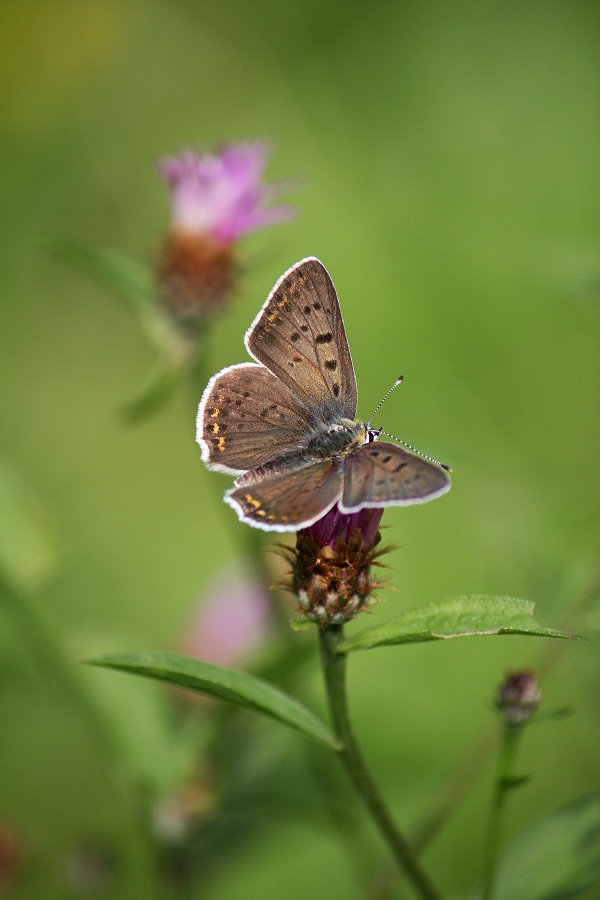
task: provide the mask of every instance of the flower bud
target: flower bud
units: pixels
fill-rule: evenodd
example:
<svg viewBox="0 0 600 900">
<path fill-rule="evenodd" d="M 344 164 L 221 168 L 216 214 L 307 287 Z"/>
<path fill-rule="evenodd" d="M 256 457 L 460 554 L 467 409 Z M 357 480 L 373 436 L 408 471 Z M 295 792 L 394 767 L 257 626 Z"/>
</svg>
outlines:
<svg viewBox="0 0 600 900">
<path fill-rule="evenodd" d="M 79 843 L 70 850 L 66 857 L 64 864 L 64 874 L 69 895 L 86 896 L 107 895 L 114 885 L 118 865 L 118 858 L 113 848 L 109 847 L 101 840 L 89 839 Z"/>
<path fill-rule="evenodd" d="M 529 719 L 537 709 L 541 700 L 541 692 L 534 674 L 531 670 L 522 670 L 514 673 L 509 672 L 498 688 L 495 699 L 495 704 L 507 725 L 520 725 Z"/>
<path fill-rule="evenodd" d="M 300 612 L 323 627 L 346 622 L 372 602 L 372 593 L 380 584 L 372 578 L 370 568 L 376 558 L 386 551 L 375 550 L 381 539 L 378 529 L 384 509 L 364 509 L 356 513 L 343 514 L 337 506 L 311 526 L 298 532 L 295 551 L 291 551 L 292 567 L 292 588 L 299 600 Z"/>
<path fill-rule="evenodd" d="M 178 845 L 189 837 L 190 833 L 212 814 L 217 804 L 216 782 L 206 766 L 206 771 L 199 771 L 190 781 L 181 788 L 158 799 L 152 809 L 152 827 L 155 836 L 160 843 L 166 845 Z"/>
<path fill-rule="evenodd" d="M 171 191 L 172 219 L 171 231 L 164 242 L 158 265 L 157 276 L 163 301 L 174 318 L 182 325 L 198 325 L 210 318 L 230 300 L 238 267 L 234 250 L 235 242 L 249 232 L 289 219 L 293 213 L 290 206 L 269 206 L 270 201 L 283 189 L 279 185 L 263 185 L 262 176 L 269 154 L 267 145 L 242 143 L 226 147 L 215 155 L 201 155 L 189 150 L 178 157 L 166 159 L 159 164 L 159 172 Z"/>
</svg>

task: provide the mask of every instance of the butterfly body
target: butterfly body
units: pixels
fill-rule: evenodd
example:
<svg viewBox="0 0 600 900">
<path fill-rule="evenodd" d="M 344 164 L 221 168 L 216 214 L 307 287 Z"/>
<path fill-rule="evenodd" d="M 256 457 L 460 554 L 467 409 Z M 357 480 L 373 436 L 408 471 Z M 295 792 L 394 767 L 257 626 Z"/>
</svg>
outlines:
<svg viewBox="0 0 600 900">
<path fill-rule="evenodd" d="M 285 531 L 308 527 L 338 503 L 344 513 L 368 507 L 422 503 L 449 490 L 450 482 L 445 471 L 396 445 L 377 441 L 379 433 L 367 423 L 355 421 L 357 392 L 355 376 L 335 288 L 323 264 L 313 257 L 298 262 L 279 280 L 246 335 L 246 347 L 257 362 L 230 366 L 213 376 L 202 397 L 197 417 L 197 435 L 207 467 L 239 476 L 224 498 L 236 511 L 240 519 L 263 530 Z"/>
<path fill-rule="evenodd" d="M 325 459 L 335 456 L 342 456 L 361 444 L 365 442 L 367 430 L 366 424 L 346 419 L 342 419 L 315 432 L 309 439 L 306 446 L 307 455 L 315 459 Z"/>
</svg>

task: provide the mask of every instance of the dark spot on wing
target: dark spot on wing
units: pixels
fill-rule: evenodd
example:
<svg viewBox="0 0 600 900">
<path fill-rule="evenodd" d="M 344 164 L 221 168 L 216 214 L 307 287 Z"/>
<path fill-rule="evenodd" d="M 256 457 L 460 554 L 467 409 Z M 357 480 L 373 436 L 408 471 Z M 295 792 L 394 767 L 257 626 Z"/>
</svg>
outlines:
<svg viewBox="0 0 600 900">
<path fill-rule="evenodd" d="M 243 394 L 243 397 L 247 398 L 250 397 L 250 393 L 247 391 L 246 390 Z"/>
<path fill-rule="evenodd" d="M 295 356 L 292 360 L 296 363 L 301 363 L 302 361 L 302 357 L 298 356 Z"/>
<path fill-rule="evenodd" d="M 301 331 L 305 332 L 309 330 L 309 326 L 305 324 L 300 325 Z"/>
<path fill-rule="evenodd" d="M 290 338 L 292 342 L 296 342 L 300 339 L 301 335 L 297 332 L 295 332 L 291 334 Z"/>
<path fill-rule="evenodd" d="M 327 333 L 315 336 L 315 344 L 327 344 L 332 342 L 333 336 L 331 332 L 327 332 Z"/>
<path fill-rule="evenodd" d="M 241 406 L 242 402 L 240 399 L 236 399 L 235 404 L 237 407 Z"/>
<path fill-rule="evenodd" d="M 304 308 L 304 312 L 307 316 L 308 315 L 311 313 L 311 307 L 308 305 L 307 304 Z"/>
<path fill-rule="evenodd" d="M 335 359 L 325 360 L 325 368 L 331 370 L 331 371 L 335 371 L 337 367 L 337 362 Z"/>
<path fill-rule="evenodd" d="M 379 451 L 372 451 L 371 454 L 372 457 L 377 458 L 379 455 Z"/>
<path fill-rule="evenodd" d="M 394 470 L 394 472 L 397 472 L 408 465 L 407 463 L 400 463 Z"/>
<path fill-rule="evenodd" d="M 333 386 L 333 392 L 335 397 L 338 397 L 340 390 L 339 384 L 335 383 Z"/>
<path fill-rule="evenodd" d="M 389 462 L 390 461 L 392 457 L 388 455 L 384 458 L 383 458 L 382 462 L 385 464 Z"/>
<path fill-rule="evenodd" d="M 321 307 L 320 303 L 315 303 L 313 304 L 313 308 L 315 311 L 319 311 L 321 308 Z"/>
</svg>

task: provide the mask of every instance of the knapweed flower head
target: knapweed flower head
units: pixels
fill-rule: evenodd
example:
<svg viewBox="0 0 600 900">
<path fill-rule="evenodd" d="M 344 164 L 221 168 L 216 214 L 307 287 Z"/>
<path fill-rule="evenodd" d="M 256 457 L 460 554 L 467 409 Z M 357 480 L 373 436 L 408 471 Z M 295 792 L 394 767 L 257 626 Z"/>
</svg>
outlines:
<svg viewBox="0 0 600 900">
<path fill-rule="evenodd" d="M 159 162 L 158 170 L 170 189 L 172 216 L 171 230 L 164 244 L 158 270 L 159 283 L 164 301 L 178 319 L 189 322 L 202 321 L 214 314 L 230 298 L 237 268 L 234 252 L 235 242 L 248 233 L 289 219 L 294 213 L 289 205 L 273 205 L 272 201 L 284 191 L 284 185 L 262 183 L 263 172 L 269 157 L 267 144 L 258 142 L 228 145 L 217 154 L 200 154 L 191 150 Z"/>
<path fill-rule="evenodd" d="M 298 598 L 301 614 L 324 627 L 333 624 L 341 624 L 351 619 L 372 602 L 373 591 L 381 584 L 371 576 L 371 567 L 385 550 L 377 549 L 381 539 L 378 528 L 383 514 L 383 508 L 366 509 L 350 514 L 341 513 L 337 505 L 311 526 L 298 532 L 295 551 L 290 551 L 292 566 L 292 590 Z"/>
<path fill-rule="evenodd" d="M 541 692 L 534 673 L 529 670 L 508 673 L 498 688 L 495 699 L 495 704 L 507 725 L 521 725 L 530 718 L 537 709 L 541 701 Z"/>
</svg>

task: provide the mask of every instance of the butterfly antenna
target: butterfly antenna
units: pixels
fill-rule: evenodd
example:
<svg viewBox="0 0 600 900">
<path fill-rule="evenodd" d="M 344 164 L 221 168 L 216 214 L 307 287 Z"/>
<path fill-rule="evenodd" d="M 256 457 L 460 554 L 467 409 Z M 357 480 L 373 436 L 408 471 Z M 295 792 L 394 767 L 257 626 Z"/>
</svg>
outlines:
<svg viewBox="0 0 600 900">
<path fill-rule="evenodd" d="M 375 409 L 372 415 L 366 424 L 369 426 L 374 418 L 385 402 L 390 395 L 397 386 L 403 382 L 404 376 L 400 374 L 392 386 L 386 393 L 382 399 L 378 404 Z"/>
<path fill-rule="evenodd" d="M 413 452 L 422 458 L 427 460 L 436 464 L 448 472 L 453 472 L 451 467 L 428 455 L 410 445 L 406 442 L 389 433 L 382 430 L 380 433 L 392 438 L 405 448 Z"/>
</svg>

